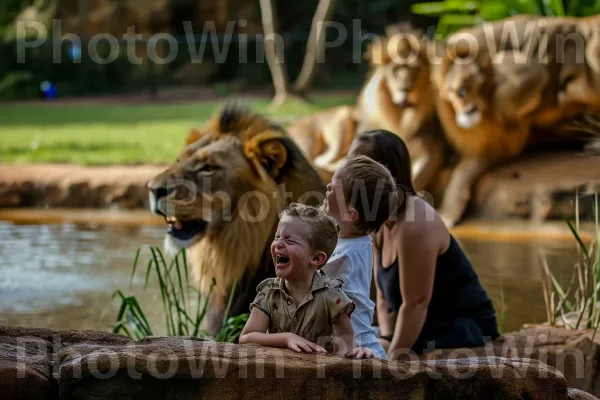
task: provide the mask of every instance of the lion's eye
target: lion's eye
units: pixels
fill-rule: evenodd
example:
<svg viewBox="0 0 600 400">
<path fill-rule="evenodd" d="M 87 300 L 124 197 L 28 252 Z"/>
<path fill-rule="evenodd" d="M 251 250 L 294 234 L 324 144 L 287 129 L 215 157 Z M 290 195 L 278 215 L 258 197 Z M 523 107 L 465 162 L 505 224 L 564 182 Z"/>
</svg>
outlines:
<svg viewBox="0 0 600 400">
<path fill-rule="evenodd" d="M 459 97 L 463 98 L 467 95 L 467 91 L 465 87 L 461 87 L 458 91 L 458 93 Z"/>
</svg>

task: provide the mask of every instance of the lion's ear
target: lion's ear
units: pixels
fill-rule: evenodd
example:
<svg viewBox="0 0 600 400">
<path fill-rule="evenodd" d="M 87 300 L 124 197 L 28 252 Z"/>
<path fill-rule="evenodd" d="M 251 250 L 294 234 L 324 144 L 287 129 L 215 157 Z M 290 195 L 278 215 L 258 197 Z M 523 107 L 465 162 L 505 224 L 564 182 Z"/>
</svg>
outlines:
<svg viewBox="0 0 600 400">
<path fill-rule="evenodd" d="M 385 64 L 388 60 L 388 49 L 389 43 L 388 38 L 377 36 L 376 40 L 368 44 L 365 52 L 364 59 L 368 61 L 370 65 L 380 65 Z"/>
<path fill-rule="evenodd" d="M 255 136 L 245 143 L 244 150 L 246 156 L 254 165 L 262 179 L 267 179 L 265 173 L 274 178 L 278 176 L 280 171 L 287 159 L 287 151 L 281 140 L 281 134 L 276 132 L 266 132 L 259 135 Z"/>
<path fill-rule="evenodd" d="M 194 128 L 191 128 L 185 140 L 185 142 L 186 146 L 194 142 L 199 139 L 202 135 L 201 132 Z"/>
</svg>

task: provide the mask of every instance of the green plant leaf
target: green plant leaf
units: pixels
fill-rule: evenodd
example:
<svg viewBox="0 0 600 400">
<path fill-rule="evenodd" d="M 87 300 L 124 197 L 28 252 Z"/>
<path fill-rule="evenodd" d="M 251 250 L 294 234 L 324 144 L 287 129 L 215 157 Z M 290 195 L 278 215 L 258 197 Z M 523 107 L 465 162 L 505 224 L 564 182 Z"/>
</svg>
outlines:
<svg viewBox="0 0 600 400">
<path fill-rule="evenodd" d="M 450 13 L 466 13 L 476 11 L 478 10 L 479 6 L 477 2 L 470 0 L 445 0 L 447 1 L 435 2 L 431 2 L 414 4 L 411 9 L 416 14 L 435 16 Z"/>
<path fill-rule="evenodd" d="M 580 236 L 571 223 L 566 215 L 558 205 L 556 205 L 555 208 L 561 216 L 562 218 L 567 224 L 569 228 L 573 234 L 582 251 L 586 258 L 586 262 L 587 261 L 589 265 L 591 262 L 586 246 L 584 245 L 582 240 Z"/>
<path fill-rule="evenodd" d="M 6 92 L 14 87 L 19 84 L 25 82 L 30 82 L 34 79 L 34 75 L 28 71 L 16 71 L 14 72 L 10 72 L 4 76 L 0 80 L 0 93 Z"/>
<path fill-rule="evenodd" d="M 559 282 L 556 280 L 554 276 L 550 276 L 553 286 L 560 299 L 562 300 L 566 308 L 567 312 L 569 312 L 573 311 L 573 307 L 570 302 L 567 298 L 566 294 Z"/>
<path fill-rule="evenodd" d="M 137 268 L 137 264 L 139 259 L 139 256 L 141 251 L 141 247 L 137 249 L 136 254 L 134 260 L 131 276 L 130 281 L 130 287 L 132 286 L 134 278 L 135 273 Z"/>
<path fill-rule="evenodd" d="M 176 254 L 174 259 L 168 264 L 159 247 L 149 246 L 152 254 L 147 266 L 144 287 L 144 291 L 149 289 L 148 283 L 152 272 L 156 275 L 161 296 L 167 331 L 168 336 L 192 336 L 211 340 L 206 330 L 199 328 L 208 311 L 209 300 L 217 281 L 212 280 L 206 300 L 199 289 L 189 285 L 189 278 L 186 254 L 184 249 Z M 121 302 L 117 313 L 116 322 L 110 327 L 114 333 L 122 333 L 136 340 L 153 335 L 153 330 L 140 304 L 135 296 L 125 296 L 122 291 L 118 290 L 113 293 L 112 299 L 119 298 Z M 244 327 L 249 314 L 232 317 L 228 316 L 232 301 L 235 296 L 235 290 L 231 291 L 223 323 L 223 327 L 217 335 L 217 340 L 232 342 L 236 341 Z M 132 272 L 133 277 L 140 259 L 141 247 L 135 254 Z M 197 295 L 197 304 L 193 304 L 192 294 Z M 202 267 L 200 280 L 205 271 Z"/>
<path fill-rule="evenodd" d="M 572 0 L 568 1 L 568 6 L 566 12 L 568 16 L 578 16 L 579 14 L 580 9 L 584 7 L 582 6 L 581 5 L 580 0 Z"/>
<path fill-rule="evenodd" d="M 506 18 L 510 16 L 510 12 L 507 4 L 498 2 L 484 2 L 481 7 L 480 13 L 482 17 L 485 21 L 494 21 Z"/>
<path fill-rule="evenodd" d="M 566 15 L 565 12 L 564 6 L 562 0 L 549 0 L 548 5 L 548 6 L 552 11 L 553 15 L 558 17 L 562 17 Z"/>
<path fill-rule="evenodd" d="M 436 32 L 443 38 L 445 38 L 454 32 L 460 29 L 477 25 L 483 22 L 482 18 L 477 16 L 471 15 L 448 14 L 443 16 L 439 19 L 438 24 L 436 28 Z"/>
</svg>

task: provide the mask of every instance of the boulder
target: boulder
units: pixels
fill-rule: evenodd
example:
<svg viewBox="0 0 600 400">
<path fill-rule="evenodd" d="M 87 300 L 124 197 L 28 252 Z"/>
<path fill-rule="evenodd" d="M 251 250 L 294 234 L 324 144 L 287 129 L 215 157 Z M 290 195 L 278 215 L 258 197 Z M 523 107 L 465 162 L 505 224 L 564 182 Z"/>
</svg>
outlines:
<svg viewBox="0 0 600 400">
<path fill-rule="evenodd" d="M 483 347 L 463 349 L 453 349 L 435 350 L 419 358 L 424 360 L 452 359 L 493 356 L 498 357 L 535 359 L 553 366 L 562 372 L 569 387 L 600 396 L 600 374 L 598 370 L 598 362 L 600 338 L 596 337 L 592 340 L 593 333 L 589 331 L 581 331 L 550 327 L 546 328 L 536 327 L 504 335 Z"/>
<path fill-rule="evenodd" d="M 0 388 L 1 398 L 14 399 L 59 399 L 57 375 L 58 363 L 55 357 L 62 348 L 73 344 L 94 343 L 100 343 L 116 345 L 124 345 L 133 341 L 129 337 L 99 331 L 55 330 L 40 328 L 36 329 L 5 326 L 0 326 Z"/>
<path fill-rule="evenodd" d="M 596 397 L 585 392 L 577 389 L 571 389 L 571 387 L 568 391 L 569 397 L 569 399 L 580 400 L 591 400 L 596 399 Z"/>
<path fill-rule="evenodd" d="M 132 397 L 148 399 L 169 398 L 217 398 L 226 399 L 271 397 L 275 398 L 378 399 L 388 398 L 392 395 L 397 398 L 468 399 L 476 398 L 497 399 L 568 399 L 568 388 L 562 374 L 557 370 L 536 360 L 492 357 L 451 360 L 390 362 L 378 360 L 352 360 L 332 355 L 299 354 L 287 349 L 277 349 L 254 345 L 241 345 L 170 337 L 166 338 L 154 338 L 125 346 L 75 345 L 63 349 L 60 354 L 59 384 L 61 396 L 74 399 Z"/>
<path fill-rule="evenodd" d="M 57 399 L 56 381 L 52 378 L 52 349 L 50 343 L 42 339 L 34 337 L 8 337 L 0 336 L 0 397 L 8 399 Z"/>
<path fill-rule="evenodd" d="M 562 372 L 538 359 L 512 357 L 520 351 L 506 350 L 507 356 L 470 356 L 451 359 L 418 359 L 394 362 L 378 360 L 352 360 L 328 354 L 299 354 L 290 350 L 201 340 L 187 337 L 151 337 L 136 342 L 127 337 L 104 332 L 0 327 L 0 393 L 11 398 L 60 399 L 137 398 L 149 399 L 168 398 L 190 399 L 195 398 L 261 398 L 266 396 L 275 398 L 378 399 L 388 398 L 427 399 L 582 399 L 597 399 L 592 395 L 570 386 Z M 522 346 L 522 339 L 515 333 L 515 346 Z M 498 345 L 512 342 L 505 336 Z"/>
<path fill-rule="evenodd" d="M 473 196 L 473 200 L 468 212 L 470 218 L 489 220 L 523 219 L 537 222 L 561 218 L 554 208 L 557 204 L 569 218 L 574 218 L 575 212 L 574 201 L 578 193 L 580 197 L 580 217 L 594 217 L 594 192 L 600 191 L 600 156 L 571 151 L 540 152 L 529 154 L 513 162 L 497 167 L 485 174 L 477 184 Z"/>
</svg>

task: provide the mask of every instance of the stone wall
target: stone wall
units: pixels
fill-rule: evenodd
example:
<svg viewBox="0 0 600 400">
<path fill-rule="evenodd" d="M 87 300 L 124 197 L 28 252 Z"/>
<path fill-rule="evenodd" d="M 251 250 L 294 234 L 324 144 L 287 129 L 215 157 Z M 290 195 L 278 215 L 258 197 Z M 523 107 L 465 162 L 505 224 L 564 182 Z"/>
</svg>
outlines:
<svg viewBox="0 0 600 400">
<path fill-rule="evenodd" d="M 287 349 L 275 349 L 252 345 L 240 345 L 177 337 L 155 337 L 136 342 L 124 336 L 100 332 L 64 330 L 27 329 L 0 326 L 0 392 L 4 398 L 35 399 L 90 399 L 109 398 L 178 399 L 217 398 L 221 399 L 266 398 L 382 399 L 387 398 L 412 399 L 523 399 L 538 400 L 597 399 L 591 395 L 571 386 L 561 371 L 550 366 L 552 361 L 559 362 L 562 353 L 555 351 L 556 359 L 549 358 L 549 365 L 531 358 L 499 357 L 473 357 L 444 360 L 422 360 L 395 362 L 376 360 L 351 360 L 331 355 L 299 354 Z"/>
</svg>

